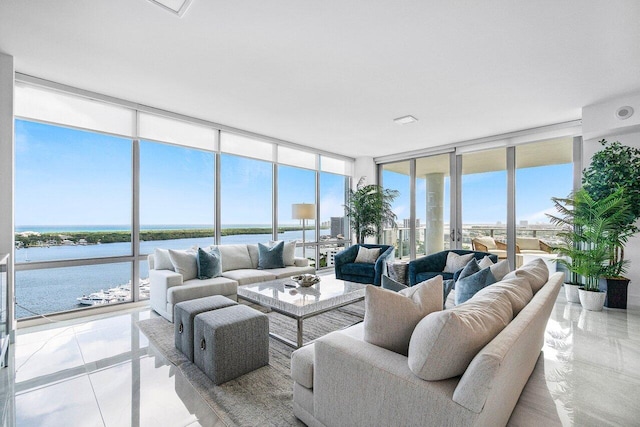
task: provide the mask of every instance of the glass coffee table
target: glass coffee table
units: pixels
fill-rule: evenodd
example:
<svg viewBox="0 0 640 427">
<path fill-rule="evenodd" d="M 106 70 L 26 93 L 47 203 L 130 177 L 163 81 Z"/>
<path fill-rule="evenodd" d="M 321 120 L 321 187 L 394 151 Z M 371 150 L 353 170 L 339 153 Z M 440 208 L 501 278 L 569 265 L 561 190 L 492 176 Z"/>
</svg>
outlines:
<svg viewBox="0 0 640 427">
<path fill-rule="evenodd" d="M 337 279 L 332 276 L 322 276 L 320 282 L 310 287 L 300 287 L 289 278 L 239 286 L 237 293 L 239 298 L 255 303 L 297 320 L 297 343 L 280 336 L 270 332 L 270 336 L 294 348 L 303 347 L 303 320 L 356 302 L 364 300 L 366 285 Z"/>
</svg>

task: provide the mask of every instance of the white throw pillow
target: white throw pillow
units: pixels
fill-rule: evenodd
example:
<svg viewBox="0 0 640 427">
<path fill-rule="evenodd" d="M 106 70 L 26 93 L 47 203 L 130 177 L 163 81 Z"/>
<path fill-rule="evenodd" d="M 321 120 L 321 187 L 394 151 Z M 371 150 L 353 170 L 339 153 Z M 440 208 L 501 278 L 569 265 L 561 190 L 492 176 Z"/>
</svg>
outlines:
<svg viewBox="0 0 640 427">
<path fill-rule="evenodd" d="M 372 264 L 376 262 L 380 254 L 381 248 L 373 248 L 369 249 L 362 246 L 359 246 L 358 253 L 354 262 L 357 263 L 368 263 Z"/>
<path fill-rule="evenodd" d="M 483 259 L 478 262 L 480 269 L 484 269 L 485 268 L 490 267 L 495 264 L 494 263 L 492 259 L 488 256 L 485 256 Z"/>
<path fill-rule="evenodd" d="M 175 271 L 179 273 L 183 276 L 183 281 L 191 280 L 196 278 L 198 273 L 197 268 L 197 252 L 192 249 L 186 250 L 175 250 L 169 249 L 168 252 Z"/>
<path fill-rule="evenodd" d="M 544 261 L 540 258 L 536 258 L 505 276 L 504 279 L 510 279 L 516 277 L 523 277 L 527 279 L 529 284 L 531 287 L 534 294 L 538 292 L 547 282 L 549 278 L 549 271 Z"/>
<path fill-rule="evenodd" d="M 472 360 L 479 351 L 502 331 L 514 317 L 511 302 L 504 293 L 491 293 L 493 294 L 473 298 L 462 304 L 450 309 L 430 314 L 420 321 L 414 331 L 409 344 L 408 361 L 410 370 L 416 375 L 424 380 L 433 381 L 447 379 L 463 374 Z"/>
<path fill-rule="evenodd" d="M 248 245 L 244 244 L 236 244 L 232 245 L 222 245 L 218 246 L 221 255 L 222 271 L 224 272 L 232 270 L 245 269 L 250 269 L 254 268 L 250 254 L 249 255 Z M 257 244 L 256 246 L 256 253 L 257 251 Z"/>
<path fill-rule="evenodd" d="M 464 268 L 467 263 L 474 257 L 473 253 L 463 255 L 459 255 L 453 252 L 448 252 L 447 258 L 445 267 L 443 271 L 450 273 L 454 273 L 463 268 Z"/>
<path fill-rule="evenodd" d="M 168 270 L 175 271 L 169 255 L 169 251 L 166 249 L 155 248 L 154 253 L 154 270 Z"/>
<path fill-rule="evenodd" d="M 373 344 L 407 356 L 410 338 L 417 323 L 430 313 L 442 310 L 443 304 L 443 285 L 442 276 L 438 276 L 409 288 L 396 292 L 372 286 L 366 286 L 365 295 L 364 340 Z"/>
<path fill-rule="evenodd" d="M 295 257 L 296 241 L 284 241 L 283 257 L 285 266 L 291 266 L 295 265 Z M 269 245 L 272 247 L 281 241 L 273 241 L 269 241 Z"/>
<path fill-rule="evenodd" d="M 489 236 L 480 236 L 482 237 L 477 237 L 475 240 L 479 243 L 487 247 L 487 250 L 497 249 L 497 246 L 495 242 L 494 238 L 493 238 Z"/>
</svg>

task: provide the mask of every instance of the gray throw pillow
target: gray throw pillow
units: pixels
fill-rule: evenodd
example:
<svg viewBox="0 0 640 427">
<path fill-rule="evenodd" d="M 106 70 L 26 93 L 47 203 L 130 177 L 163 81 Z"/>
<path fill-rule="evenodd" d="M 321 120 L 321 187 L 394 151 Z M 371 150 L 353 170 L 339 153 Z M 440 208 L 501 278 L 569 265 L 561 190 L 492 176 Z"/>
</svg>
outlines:
<svg viewBox="0 0 640 427">
<path fill-rule="evenodd" d="M 381 286 L 383 289 L 387 289 L 396 292 L 398 292 L 404 289 L 408 288 L 408 286 L 393 279 L 386 275 L 383 275 L 381 281 Z"/>
<path fill-rule="evenodd" d="M 371 248 L 371 249 L 360 246 L 358 250 L 358 253 L 354 262 L 357 263 L 368 263 L 372 264 L 376 262 L 380 254 L 380 248 Z"/>
<path fill-rule="evenodd" d="M 283 255 L 284 247 L 284 243 L 285 242 L 281 241 L 272 247 L 270 247 L 261 243 L 258 243 L 259 258 L 258 261 L 258 269 L 268 269 L 281 268 L 285 267 Z"/>
<path fill-rule="evenodd" d="M 447 255 L 446 265 L 443 271 L 445 272 L 454 273 L 461 269 L 465 267 L 470 260 L 474 258 L 474 254 L 472 253 L 463 255 L 459 255 L 453 252 L 449 252 Z"/>
<path fill-rule="evenodd" d="M 463 270 L 456 283 L 456 288 L 455 301 L 456 305 L 462 304 L 475 295 L 478 291 L 491 284 L 496 283 L 496 279 L 490 271 L 490 267 L 480 270 L 478 264 L 477 260 L 473 259 Z"/>
<path fill-rule="evenodd" d="M 198 248 L 197 265 L 197 278 L 201 280 L 208 279 L 221 276 L 222 272 L 221 259 L 220 250 L 216 247 L 210 247 L 207 252 L 201 248 Z"/>
</svg>

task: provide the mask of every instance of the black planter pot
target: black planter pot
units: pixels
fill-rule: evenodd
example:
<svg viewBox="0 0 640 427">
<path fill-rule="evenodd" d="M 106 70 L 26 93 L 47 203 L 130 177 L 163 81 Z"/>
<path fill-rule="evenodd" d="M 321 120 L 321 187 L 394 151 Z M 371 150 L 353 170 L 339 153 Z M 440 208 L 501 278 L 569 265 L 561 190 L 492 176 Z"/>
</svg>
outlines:
<svg viewBox="0 0 640 427">
<path fill-rule="evenodd" d="M 627 309 L 627 295 L 628 285 L 630 281 L 629 279 L 620 277 L 621 278 L 599 278 L 599 290 L 608 292 L 605 301 L 605 306 L 609 308 L 616 308 Z"/>
</svg>

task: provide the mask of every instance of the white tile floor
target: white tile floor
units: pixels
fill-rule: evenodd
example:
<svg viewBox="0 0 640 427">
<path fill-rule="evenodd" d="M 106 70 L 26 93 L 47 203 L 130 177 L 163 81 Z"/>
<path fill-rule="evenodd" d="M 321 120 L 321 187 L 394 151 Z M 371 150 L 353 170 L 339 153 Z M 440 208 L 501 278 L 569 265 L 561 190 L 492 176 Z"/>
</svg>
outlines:
<svg viewBox="0 0 640 427">
<path fill-rule="evenodd" d="M 9 426 L 221 426 L 221 422 L 176 368 L 161 356 L 135 326 L 135 321 L 155 316 L 148 308 L 51 324 L 47 326 L 20 330 L 10 356 L 10 368 L 0 370 L 2 395 L 9 394 Z M 562 291 L 548 324 L 545 340 L 544 354 L 525 389 L 509 423 L 513 426 L 639 426 L 640 420 L 640 310 L 606 310 L 600 313 L 587 312 L 578 305 L 566 303 Z"/>
</svg>

